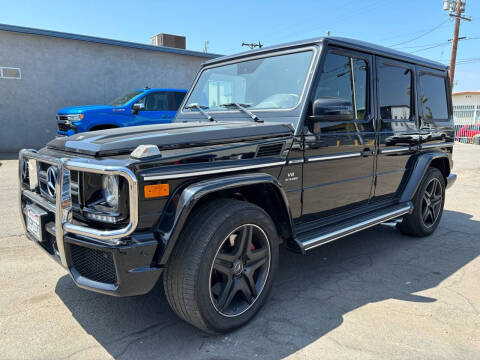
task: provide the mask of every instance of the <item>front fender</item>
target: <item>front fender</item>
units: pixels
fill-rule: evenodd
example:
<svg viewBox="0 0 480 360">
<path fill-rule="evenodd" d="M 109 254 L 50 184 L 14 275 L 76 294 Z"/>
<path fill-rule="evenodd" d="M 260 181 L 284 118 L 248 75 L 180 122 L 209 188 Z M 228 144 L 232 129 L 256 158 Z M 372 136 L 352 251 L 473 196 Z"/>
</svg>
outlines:
<svg viewBox="0 0 480 360">
<path fill-rule="evenodd" d="M 435 151 L 431 152 L 426 152 L 421 154 L 417 157 L 411 174 L 405 187 L 399 202 L 406 202 L 412 200 L 425 174 L 432 163 L 435 159 L 445 158 L 448 164 L 447 174 L 444 176 L 448 176 L 450 172 L 450 161 L 447 153 L 439 151 Z"/>
<path fill-rule="evenodd" d="M 272 185 L 281 195 L 283 202 L 284 210 L 288 213 L 290 231 L 293 231 L 293 223 L 288 204 L 287 198 L 279 182 L 274 176 L 264 173 L 252 173 L 248 174 L 241 174 L 205 180 L 191 184 L 180 190 L 178 194 L 174 194 L 165 209 L 164 215 L 160 221 L 156 231 L 160 238 L 160 242 L 162 246 L 159 262 L 160 265 L 165 265 L 174 247 L 185 224 L 194 207 L 204 196 L 220 191 L 262 184 Z"/>
</svg>

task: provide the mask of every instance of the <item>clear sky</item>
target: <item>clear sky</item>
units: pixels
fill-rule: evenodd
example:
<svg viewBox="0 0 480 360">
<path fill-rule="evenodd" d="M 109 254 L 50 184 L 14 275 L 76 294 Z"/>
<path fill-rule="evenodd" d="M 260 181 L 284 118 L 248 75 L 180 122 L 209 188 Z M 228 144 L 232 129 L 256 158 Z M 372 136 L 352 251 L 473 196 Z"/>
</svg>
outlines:
<svg viewBox="0 0 480 360">
<path fill-rule="evenodd" d="M 151 36 L 162 32 L 187 36 L 187 49 L 202 51 L 205 40 L 209 41 L 209 53 L 230 54 L 247 50 L 241 47 L 242 42 L 261 42 L 266 46 L 291 41 L 326 35 L 329 30 L 332 35 L 351 37 L 388 46 L 449 64 L 453 23 L 442 9 L 443 0 L 342 0 L 324 1 L 282 0 L 205 1 L 117 0 L 50 0 L 46 1 L 20 0 L 0 0 L 0 23 L 75 33 L 143 43 L 149 43 Z M 473 18 L 472 22 L 462 22 L 460 34 L 470 39 L 459 42 L 458 60 L 455 79 L 457 83 L 455 90 L 480 90 L 480 0 L 467 0 L 466 15 Z"/>
</svg>

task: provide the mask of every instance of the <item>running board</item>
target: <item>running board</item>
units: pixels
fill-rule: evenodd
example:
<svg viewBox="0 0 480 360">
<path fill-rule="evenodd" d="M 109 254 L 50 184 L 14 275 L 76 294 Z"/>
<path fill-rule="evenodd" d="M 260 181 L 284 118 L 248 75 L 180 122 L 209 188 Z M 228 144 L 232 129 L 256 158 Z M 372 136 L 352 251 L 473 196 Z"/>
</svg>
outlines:
<svg viewBox="0 0 480 360">
<path fill-rule="evenodd" d="M 336 224 L 312 230 L 298 235 L 295 240 L 302 251 L 305 252 L 314 248 L 338 239 L 368 228 L 394 219 L 405 214 L 410 213 L 413 209 L 413 205 L 410 201 L 406 203 L 399 204 L 383 209 L 368 213 L 351 220 L 346 221 Z"/>
</svg>

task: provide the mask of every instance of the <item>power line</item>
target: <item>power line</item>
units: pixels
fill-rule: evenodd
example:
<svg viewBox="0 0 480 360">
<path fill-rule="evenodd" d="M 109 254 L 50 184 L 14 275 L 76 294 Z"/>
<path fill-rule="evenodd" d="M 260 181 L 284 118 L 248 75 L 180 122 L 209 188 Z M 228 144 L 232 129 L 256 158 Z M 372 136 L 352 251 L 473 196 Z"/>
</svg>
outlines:
<svg viewBox="0 0 480 360">
<path fill-rule="evenodd" d="M 450 20 L 448 19 L 445 20 L 445 21 L 425 32 L 420 35 L 413 38 L 396 44 L 390 45 L 390 47 L 394 47 L 408 43 L 414 41 L 423 37 L 431 33 L 441 27 Z"/>
<path fill-rule="evenodd" d="M 434 48 L 450 45 L 450 41 L 446 42 L 436 44 L 432 44 L 432 46 L 428 46 L 420 49 L 419 50 L 411 51 L 411 53 L 415 53 L 420 52 Z M 480 37 L 476 37 L 472 38 L 460 39 L 458 40 L 465 41 L 472 40 L 476 40 L 480 39 Z"/>
</svg>

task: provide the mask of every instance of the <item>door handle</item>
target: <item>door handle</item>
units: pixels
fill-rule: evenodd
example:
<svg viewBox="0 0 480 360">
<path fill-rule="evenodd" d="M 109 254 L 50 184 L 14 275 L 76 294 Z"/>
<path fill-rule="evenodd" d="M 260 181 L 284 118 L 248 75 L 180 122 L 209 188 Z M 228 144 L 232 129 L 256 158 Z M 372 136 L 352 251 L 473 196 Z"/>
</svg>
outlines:
<svg viewBox="0 0 480 360">
<path fill-rule="evenodd" d="M 363 157 L 367 157 L 373 155 L 373 151 L 368 148 L 365 148 L 361 153 Z"/>
</svg>

